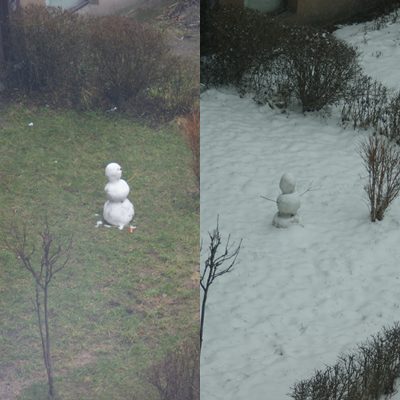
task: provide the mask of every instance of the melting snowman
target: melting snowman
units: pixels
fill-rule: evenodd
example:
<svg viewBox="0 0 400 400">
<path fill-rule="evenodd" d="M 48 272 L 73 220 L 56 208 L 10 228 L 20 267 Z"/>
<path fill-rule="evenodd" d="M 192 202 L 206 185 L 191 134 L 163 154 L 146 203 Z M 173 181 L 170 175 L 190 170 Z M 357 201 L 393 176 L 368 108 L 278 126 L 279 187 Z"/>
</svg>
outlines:
<svg viewBox="0 0 400 400">
<path fill-rule="evenodd" d="M 122 170 L 120 165 L 116 163 L 109 163 L 105 170 L 105 174 L 109 181 L 104 188 L 108 199 L 104 204 L 103 215 L 104 220 L 111 225 L 116 226 L 121 230 L 126 226 L 127 226 L 134 216 L 134 209 L 133 204 L 129 201 L 127 197 L 130 191 L 129 186 L 125 180 L 121 179 L 122 174 Z"/>
<path fill-rule="evenodd" d="M 276 213 L 274 217 L 272 222 L 275 227 L 282 228 L 288 228 L 292 224 L 297 224 L 301 221 L 297 213 L 297 212 L 300 207 L 300 200 L 299 196 L 295 191 L 296 182 L 294 177 L 291 174 L 285 173 L 281 178 L 279 186 L 282 192 L 277 199 L 278 213 Z"/>
</svg>

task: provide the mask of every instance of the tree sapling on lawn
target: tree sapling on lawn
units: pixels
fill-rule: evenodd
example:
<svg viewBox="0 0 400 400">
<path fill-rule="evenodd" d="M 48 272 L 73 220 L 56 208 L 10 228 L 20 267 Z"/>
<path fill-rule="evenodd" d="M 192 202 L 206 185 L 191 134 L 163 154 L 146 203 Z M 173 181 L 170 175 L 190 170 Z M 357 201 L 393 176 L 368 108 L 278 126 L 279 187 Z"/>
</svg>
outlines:
<svg viewBox="0 0 400 400">
<path fill-rule="evenodd" d="M 9 239 L 6 239 L 6 245 L 15 255 L 24 268 L 31 273 L 35 286 L 35 308 L 40 335 L 41 339 L 43 358 L 46 370 L 48 383 L 48 400 L 54 400 L 56 397 L 54 383 L 52 362 L 51 355 L 51 343 L 49 327 L 49 310 L 48 306 L 49 288 L 52 278 L 68 264 L 72 245 L 72 237 L 64 243 L 55 243 L 55 237 L 51 232 L 46 218 L 44 228 L 40 234 L 42 252 L 40 261 L 35 265 L 33 258 L 35 251 L 35 247 L 28 244 L 28 240 L 26 226 L 21 230 L 14 226 L 11 231 Z"/>
</svg>

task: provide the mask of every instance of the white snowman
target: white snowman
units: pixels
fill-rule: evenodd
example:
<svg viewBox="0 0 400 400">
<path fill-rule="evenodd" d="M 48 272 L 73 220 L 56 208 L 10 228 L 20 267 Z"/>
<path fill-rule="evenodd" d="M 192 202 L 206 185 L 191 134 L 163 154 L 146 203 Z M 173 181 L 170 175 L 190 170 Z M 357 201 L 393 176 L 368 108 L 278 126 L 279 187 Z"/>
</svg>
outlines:
<svg viewBox="0 0 400 400">
<path fill-rule="evenodd" d="M 127 197 L 130 191 L 130 189 L 126 181 L 121 178 L 122 174 L 122 170 L 120 165 L 116 163 L 109 163 L 105 170 L 105 174 L 109 181 L 106 185 L 104 190 L 105 190 L 108 200 L 104 203 L 103 216 L 104 220 L 108 223 L 115 226 L 122 230 L 132 219 L 134 215 L 134 209 L 133 204 L 129 201 Z"/>
<path fill-rule="evenodd" d="M 295 191 L 296 182 L 294 177 L 290 173 L 286 173 L 281 177 L 280 184 L 280 188 L 282 192 L 277 199 L 278 213 L 276 213 L 274 217 L 272 222 L 275 227 L 282 228 L 288 228 L 292 224 L 296 224 L 300 222 L 300 218 L 297 214 L 297 212 L 300 207 L 300 197 Z"/>
</svg>

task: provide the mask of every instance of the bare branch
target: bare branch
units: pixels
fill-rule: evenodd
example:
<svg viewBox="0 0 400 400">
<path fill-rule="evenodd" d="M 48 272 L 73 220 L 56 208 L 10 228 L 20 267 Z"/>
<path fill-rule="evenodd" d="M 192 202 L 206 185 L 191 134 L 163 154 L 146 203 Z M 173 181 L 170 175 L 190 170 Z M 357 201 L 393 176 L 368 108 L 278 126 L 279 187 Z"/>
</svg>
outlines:
<svg viewBox="0 0 400 400">
<path fill-rule="evenodd" d="M 397 146 L 386 138 L 378 136 L 372 136 L 365 142 L 361 144 L 359 151 L 368 174 L 368 184 L 364 187 L 369 200 L 370 212 L 370 217 L 372 222 L 383 220 L 385 212 L 393 201 L 397 198 L 400 192 L 400 152 Z"/>
<path fill-rule="evenodd" d="M 219 252 L 222 240 L 219 230 L 219 218 L 217 218 L 217 226 L 211 234 L 209 231 L 209 236 L 210 242 L 208 247 L 209 253 L 207 258 L 204 263 L 204 267 L 200 277 L 200 286 L 203 291 L 203 298 L 201 308 L 200 344 L 200 347 L 202 343 L 204 324 L 205 306 L 206 304 L 208 293 L 210 287 L 216 278 L 231 271 L 237 260 L 238 255 L 240 251 L 242 243 L 242 239 L 240 240 L 239 245 L 235 247 L 235 245 L 230 243 L 231 236 L 229 235 L 224 248 L 221 252 Z"/>
<path fill-rule="evenodd" d="M 55 397 L 52 362 L 50 349 L 51 345 L 49 325 L 48 294 L 48 289 L 53 276 L 64 268 L 69 263 L 72 246 L 72 235 L 68 242 L 55 244 L 55 239 L 51 232 L 47 218 L 46 216 L 43 230 L 39 235 L 41 239 L 41 252 L 40 261 L 37 259 L 36 266 L 33 257 L 35 252 L 35 248 L 28 249 L 27 230 L 26 225 L 23 225 L 22 231 L 15 226 L 12 227 L 10 234 L 6 239 L 6 245 L 15 255 L 18 260 L 27 271 L 32 275 L 35 285 L 35 308 L 42 347 L 43 359 L 47 374 L 48 382 L 48 396 L 49 400 L 53 400 Z"/>
<path fill-rule="evenodd" d="M 263 196 L 261 195 L 260 197 L 272 202 L 276 203 L 278 202 L 265 196 Z"/>
</svg>

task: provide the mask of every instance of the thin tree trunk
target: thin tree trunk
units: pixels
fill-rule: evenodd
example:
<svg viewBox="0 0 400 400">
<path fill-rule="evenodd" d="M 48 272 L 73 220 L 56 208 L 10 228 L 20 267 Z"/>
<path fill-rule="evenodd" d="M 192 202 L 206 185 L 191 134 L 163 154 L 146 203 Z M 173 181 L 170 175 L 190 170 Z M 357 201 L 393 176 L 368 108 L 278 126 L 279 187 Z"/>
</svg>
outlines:
<svg viewBox="0 0 400 400">
<path fill-rule="evenodd" d="M 35 288 L 36 292 L 36 305 L 38 321 L 39 330 L 41 338 L 43 357 L 45 366 L 47 371 L 46 350 L 45 340 L 43 330 L 43 324 L 41 316 L 41 307 L 39 293 L 39 288 L 37 284 Z"/>
<path fill-rule="evenodd" d="M 44 290 L 44 302 L 45 334 L 46 353 L 45 358 L 47 361 L 46 366 L 48 378 L 49 393 L 49 400 L 54 400 L 54 389 L 53 376 L 51 356 L 50 347 L 50 337 L 49 333 L 48 314 L 48 287 L 49 286 L 45 285 Z"/>
<path fill-rule="evenodd" d="M 204 293 L 202 301 L 201 312 L 200 332 L 200 350 L 202 346 L 203 336 L 204 319 L 205 315 L 205 308 L 207 297 L 207 289 Z"/>
</svg>

